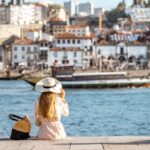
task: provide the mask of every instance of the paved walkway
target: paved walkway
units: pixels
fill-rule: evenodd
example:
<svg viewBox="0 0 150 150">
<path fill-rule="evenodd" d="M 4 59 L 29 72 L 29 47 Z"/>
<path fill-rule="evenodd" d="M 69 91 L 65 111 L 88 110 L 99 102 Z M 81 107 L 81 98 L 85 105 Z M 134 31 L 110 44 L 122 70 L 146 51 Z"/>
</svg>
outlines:
<svg viewBox="0 0 150 150">
<path fill-rule="evenodd" d="M 141 136 L 135 137 L 127 137 L 121 136 L 123 137 L 69 137 L 63 140 L 49 141 L 51 140 L 42 140 L 44 141 L 39 140 L 31 139 L 33 140 L 15 141 L 5 139 L 1 139 L 0 142 L 0 150 L 150 150 L 150 137 L 145 137 Z"/>
</svg>

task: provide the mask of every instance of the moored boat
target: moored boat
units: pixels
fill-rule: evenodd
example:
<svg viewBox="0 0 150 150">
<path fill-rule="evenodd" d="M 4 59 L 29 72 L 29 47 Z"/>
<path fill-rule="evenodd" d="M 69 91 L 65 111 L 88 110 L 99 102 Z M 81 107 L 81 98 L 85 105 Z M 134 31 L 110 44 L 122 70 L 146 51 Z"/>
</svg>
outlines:
<svg viewBox="0 0 150 150">
<path fill-rule="evenodd" d="M 55 69 L 55 77 L 54 74 L 51 76 L 57 78 L 62 84 L 64 88 L 113 88 L 132 87 L 150 87 L 150 78 L 146 77 L 140 77 L 132 78 L 128 76 L 127 72 L 88 72 L 78 72 L 70 74 L 71 73 L 63 74 L 57 74 Z M 35 77 L 30 78 L 27 78 L 24 80 L 34 86 L 37 82 L 43 78 L 43 77 Z"/>
</svg>

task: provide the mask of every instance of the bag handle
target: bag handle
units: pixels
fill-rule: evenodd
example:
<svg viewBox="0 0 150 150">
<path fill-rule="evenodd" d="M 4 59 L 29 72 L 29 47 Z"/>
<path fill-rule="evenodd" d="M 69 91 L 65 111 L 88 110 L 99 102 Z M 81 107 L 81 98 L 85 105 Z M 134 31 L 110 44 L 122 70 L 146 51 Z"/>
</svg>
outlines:
<svg viewBox="0 0 150 150">
<path fill-rule="evenodd" d="M 9 114 L 9 119 L 14 120 L 12 121 L 17 121 L 21 119 L 22 121 L 23 119 L 23 117 L 17 116 L 19 115 Z"/>
</svg>

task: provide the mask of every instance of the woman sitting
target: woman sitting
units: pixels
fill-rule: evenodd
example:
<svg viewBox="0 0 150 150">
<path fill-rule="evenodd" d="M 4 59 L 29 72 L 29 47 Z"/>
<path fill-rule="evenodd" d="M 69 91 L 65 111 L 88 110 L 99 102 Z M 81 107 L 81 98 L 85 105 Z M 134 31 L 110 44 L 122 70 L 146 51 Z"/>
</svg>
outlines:
<svg viewBox="0 0 150 150">
<path fill-rule="evenodd" d="M 60 82 L 57 80 L 53 78 L 45 78 L 37 83 L 35 88 L 41 91 L 41 94 L 35 104 L 35 122 L 39 129 L 37 136 L 38 138 L 43 139 L 61 139 L 66 137 L 66 133 L 65 133 L 63 125 L 61 122 L 61 115 L 66 116 L 70 115 L 69 114 L 68 105 L 65 101 L 65 93 Z"/>
</svg>

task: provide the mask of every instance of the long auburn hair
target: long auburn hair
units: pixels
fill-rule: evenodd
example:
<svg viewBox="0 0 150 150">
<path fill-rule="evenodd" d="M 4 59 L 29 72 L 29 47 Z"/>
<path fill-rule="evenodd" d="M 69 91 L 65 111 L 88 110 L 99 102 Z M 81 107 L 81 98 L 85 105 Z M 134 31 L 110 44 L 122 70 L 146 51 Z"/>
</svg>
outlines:
<svg viewBox="0 0 150 150">
<path fill-rule="evenodd" d="M 42 93 L 41 94 L 39 100 L 38 110 L 40 115 L 45 118 L 51 119 L 55 119 L 56 117 L 55 110 L 55 106 L 56 98 L 57 94 L 56 93 L 48 92 L 44 92 Z"/>
</svg>

